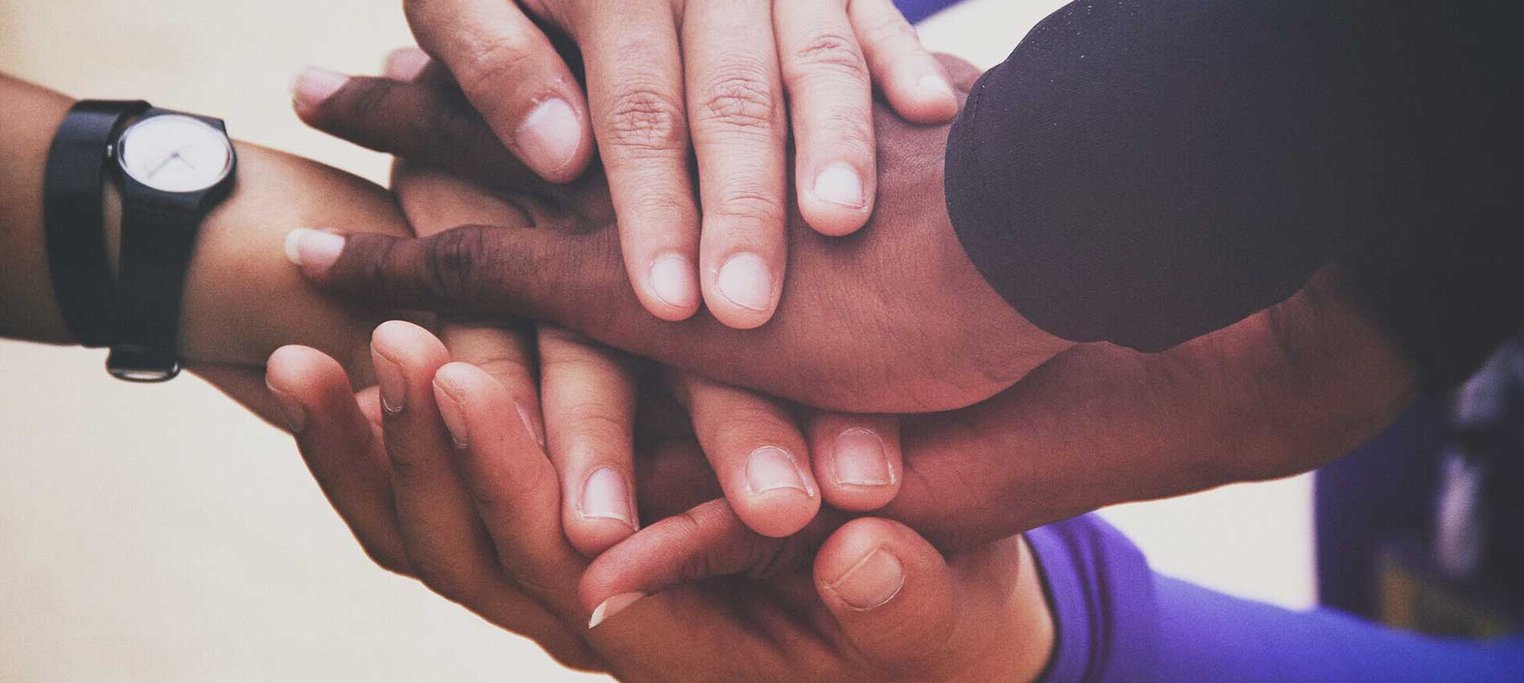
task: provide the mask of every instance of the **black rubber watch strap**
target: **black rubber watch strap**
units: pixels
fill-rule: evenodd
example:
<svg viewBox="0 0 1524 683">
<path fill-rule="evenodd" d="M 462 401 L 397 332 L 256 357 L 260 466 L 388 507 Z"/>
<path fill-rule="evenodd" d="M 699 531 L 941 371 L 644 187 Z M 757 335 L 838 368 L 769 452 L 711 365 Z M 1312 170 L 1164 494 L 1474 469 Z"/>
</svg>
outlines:
<svg viewBox="0 0 1524 683">
<path fill-rule="evenodd" d="M 140 101 L 85 101 L 78 102 L 68 112 L 52 143 L 46 167 L 44 189 L 44 220 L 51 277 L 59 308 L 72 335 L 85 346 L 97 347 L 111 345 L 117 338 L 116 291 L 108 261 L 103 222 L 103 191 L 109 148 L 119 127 L 128 119 L 147 110 L 150 104 Z"/>
<path fill-rule="evenodd" d="M 108 358 L 108 370 L 117 378 L 144 382 L 163 381 L 173 378 L 180 370 L 178 359 L 178 332 L 183 299 L 184 281 L 196 241 L 196 233 L 202 218 L 199 205 L 165 202 L 166 196 L 144 191 L 143 187 L 129 180 L 124 184 L 123 223 L 118 300 L 120 334 Z"/>
</svg>

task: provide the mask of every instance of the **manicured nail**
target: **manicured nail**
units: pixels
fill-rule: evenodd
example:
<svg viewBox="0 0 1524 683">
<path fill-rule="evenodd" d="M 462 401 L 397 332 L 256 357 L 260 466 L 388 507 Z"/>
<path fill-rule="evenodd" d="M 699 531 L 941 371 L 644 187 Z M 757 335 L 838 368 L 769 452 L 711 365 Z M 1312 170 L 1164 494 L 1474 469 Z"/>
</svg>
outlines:
<svg viewBox="0 0 1524 683">
<path fill-rule="evenodd" d="M 625 478 L 610 468 L 601 468 L 592 472 L 585 481 L 582 494 L 581 516 L 588 519 L 612 519 L 621 521 L 633 527 L 630 512 L 629 498 Z"/>
<path fill-rule="evenodd" d="M 879 545 L 854 564 L 834 581 L 828 583 L 827 587 L 835 593 L 849 606 L 858 610 L 871 610 L 886 604 L 899 594 L 905 584 L 906 578 L 903 566 L 895 555 Z"/>
<path fill-rule="evenodd" d="M 293 100 L 299 110 L 310 110 L 319 106 L 340 89 L 350 80 L 348 76 L 318 67 L 307 67 L 295 76 L 290 86 Z"/>
<path fill-rule="evenodd" d="M 658 257 L 653 261 L 650 271 L 650 284 L 652 292 L 662 301 L 674 307 L 687 308 L 696 305 L 697 286 L 693 266 L 687 258 L 674 253 L 668 253 Z"/>
<path fill-rule="evenodd" d="M 532 419 L 530 411 L 521 403 L 516 406 L 519 416 L 527 431 L 541 448 L 546 447 L 546 437 L 543 430 L 537 422 Z"/>
<path fill-rule="evenodd" d="M 627 608 L 632 604 L 647 596 L 643 593 L 637 592 L 629 592 L 615 595 L 605 600 L 594 609 L 588 627 L 590 629 L 595 628 L 606 620 Z"/>
<path fill-rule="evenodd" d="M 803 474 L 793 459 L 786 451 L 774 446 L 766 446 L 756 450 L 749 456 L 746 466 L 746 475 L 751 492 L 758 494 L 781 489 L 795 489 L 811 495 Z"/>
<path fill-rule="evenodd" d="M 401 367 L 397 364 L 379 353 L 373 353 L 373 363 L 380 391 L 380 400 L 383 410 L 387 413 L 394 415 L 399 414 L 405 409 L 406 401 L 406 381 Z"/>
<path fill-rule="evenodd" d="M 454 388 L 437 378 L 433 382 L 436 399 L 441 418 L 451 436 L 454 446 L 458 449 L 464 450 L 468 446 L 467 429 L 463 407 Z M 383 396 L 383 407 L 386 402 Z"/>
<path fill-rule="evenodd" d="M 836 162 L 827 166 L 817 175 L 814 188 L 815 195 L 821 200 L 856 209 L 865 207 L 863 184 L 858 172 L 851 166 L 843 162 Z"/>
<path fill-rule="evenodd" d="M 772 295 L 771 275 L 765 263 L 759 256 L 749 253 L 742 253 L 732 257 L 723 264 L 718 274 L 717 282 L 720 293 L 735 306 L 755 311 L 764 311 L 770 306 Z"/>
<path fill-rule="evenodd" d="M 578 149 L 582 132 L 580 121 L 572 107 L 562 98 L 551 98 L 539 104 L 527 115 L 515 134 L 515 143 L 526 162 L 538 172 L 544 174 L 555 172 L 568 164 Z"/>
<path fill-rule="evenodd" d="M 940 97 L 953 98 L 954 93 L 949 83 L 944 77 L 936 75 L 928 74 L 920 78 L 918 82 L 919 87 L 924 91 L 930 94 Z"/>
<path fill-rule="evenodd" d="M 306 417 L 306 412 L 304 408 L 295 398 L 273 386 L 267 381 L 267 387 L 273 396 L 285 419 L 291 432 L 295 434 L 301 433 L 305 427 Z"/>
<path fill-rule="evenodd" d="M 338 259 L 345 245 L 345 237 L 331 232 L 302 228 L 291 231 L 286 237 L 283 245 L 286 256 L 292 263 L 312 273 L 322 273 L 329 269 Z"/>
<path fill-rule="evenodd" d="M 395 50 L 388 56 L 384 70 L 385 75 L 392 80 L 410 82 L 414 80 L 429 63 L 430 57 L 422 50 L 411 48 Z"/>
<path fill-rule="evenodd" d="M 862 428 L 852 428 L 842 432 L 836 439 L 834 457 L 835 480 L 837 484 L 863 486 L 883 486 L 892 483 L 893 475 L 886 456 L 883 442 L 875 432 Z"/>
</svg>

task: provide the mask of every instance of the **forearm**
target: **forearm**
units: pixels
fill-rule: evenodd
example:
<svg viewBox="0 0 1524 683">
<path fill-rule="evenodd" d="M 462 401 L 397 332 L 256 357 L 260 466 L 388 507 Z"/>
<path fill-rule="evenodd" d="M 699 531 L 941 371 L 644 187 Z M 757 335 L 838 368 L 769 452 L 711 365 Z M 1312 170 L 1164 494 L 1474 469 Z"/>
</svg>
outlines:
<svg viewBox="0 0 1524 683">
<path fill-rule="evenodd" d="M 1496 93 L 1506 88 L 1481 67 L 1494 40 L 1477 34 L 1487 19 L 1461 15 L 1487 3 L 1404 2 L 1380 6 L 1354 2 L 1227 2 L 1107 0 L 1069 5 L 1039 25 L 1005 62 L 982 77 L 950 137 L 947 182 L 950 212 L 972 260 L 1019 312 L 1050 332 L 1074 341 L 1109 341 L 1147 351 L 1161 350 L 1236 321 L 1295 292 L 1317 269 L 1384 232 L 1454 230 L 1507 223 L 1518 201 L 1487 195 L 1500 175 L 1486 151 L 1501 141 L 1513 117 L 1497 114 Z"/>
<path fill-rule="evenodd" d="M 1040 566 L 1060 636 L 1046 681 L 1176 681 L 1217 680 L 1282 682 L 1313 681 L 1512 681 L 1524 665 L 1524 637 L 1481 642 L 1431 638 L 1384 628 L 1329 610 L 1295 612 L 1256 602 L 1228 597 L 1178 580 L 1154 574 L 1131 543 L 1099 519 L 1089 515 L 1032 531 L 1027 538 Z"/>
<path fill-rule="evenodd" d="M 192 364 L 257 364 L 282 343 L 307 343 L 348 358 L 364 342 L 370 321 L 364 312 L 345 309 L 311 291 L 282 257 L 282 241 L 289 230 L 304 226 L 405 235 L 410 233 L 389 193 L 381 188 L 335 169 L 253 145 L 238 144 L 239 180 L 232 195 L 208 215 L 202 226 L 186 280 L 180 340 L 182 357 Z M 7 103 L 0 116 L 0 233 L 7 248 L 0 250 L 0 336 L 53 343 L 72 343 L 55 301 L 46 253 L 42 205 L 44 172 L 50 142 L 72 101 L 65 96 L 0 75 L 0 99 Z M 113 192 L 108 192 L 106 227 L 108 245 L 115 245 L 119 225 Z"/>
</svg>

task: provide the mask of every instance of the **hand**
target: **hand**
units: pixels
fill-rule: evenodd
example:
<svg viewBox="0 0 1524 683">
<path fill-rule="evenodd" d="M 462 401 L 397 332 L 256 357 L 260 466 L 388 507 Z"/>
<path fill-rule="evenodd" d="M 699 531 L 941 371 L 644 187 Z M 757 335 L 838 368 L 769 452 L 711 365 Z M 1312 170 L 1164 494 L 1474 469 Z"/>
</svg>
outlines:
<svg viewBox="0 0 1524 683">
<path fill-rule="evenodd" d="M 738 2 L 731 0 L 622 0 L 614 3 L 567 0 L 410 0 L 403 5 L 421 47 L 446 65 L 502 144 L 538 175 L 557 184 L 574 180 L 592 160 L 594 140 L 608 176 L 628 277 L 638 301 L 659 318 L 681 321 L 697 312 L 700 290 L 711 314 L 724 325 L 741 328 L 759 327 L 772 316 L 782 290 L 786 257 L 786 142 L 794 131 L 799 206 L 806 222 L 827 235 L 845 235 L 863 226 L 873 211 L 875 168 L 870 80 L 876 80 L 901 116 L 924 123 L 947 122 L 957 109 L 945 76 L 890 0 L 797 0 Z M 296 90 L 298 111 L 306 117 L 335 83 L 332 74 L 310 74 Z M 697 204 L 689 162 L 690 150 L 697 158 Z M 577 78 L 586 73 L 586 101 Z"/>
<path fill-rule="evenodd" d="M 1404 409 L 1414 391 L 1415 369 L 1344 292 L 1336 269 L 1327 269 L 1294 298 L 1239 323 L 1160 354 L 1142 354 L 1104 345 L 1068 351 L 1012 389 L 981 405 L 950 413 L 906 417 L 901 424 L 904 482 L 894 502 L 874 513 L 904 522 L 944 550 L 966 548 L 1110 504 L 1178 495 L 1239 481 L 1276 478 L 1307 471 L 1345 454 L 1381 430 Z M 628 592 L 654 593 L 673 586 L 746 570 L 755 557 L 788 565 L 843 520 L 826 512 L 790 545 L 755 535 L 727 510 L 706 503 L 684 517 L 657 522 L 598 557 L 584 577 L 584 599 L 593 601 Z"/>
<path fill-rule="evenodd" d="M 504 155 L 484 127 L 447 94 L 429 85 L 353 77 L 308 118 L 322 128 L 422 163 L 472 173 L 471 177 L 504 191 L 537 228 L 530 230 L 470 226 L 411 243 L 353 235 L 336 262 L 304 262 L 303 269 L 319 287 L 348 292 L 373 303 L 446 310 L 462 316 L 493 317 L 519 313 L 549 319 L 597 340 L 670 365 L 823 408 L 858 411 L 915 412 L 963 407 L 997 393 L 1071 344 L 1037 329 L 1008 306 L 973 268 L 951 228 L 940 190 L 946 127 L 916 127 L 877 111 L 881 195 L 869 229 L 849 239 L 830 240 L 802 227 L 802 217 L 793 215 L 790 236 L 794 265 L 776 322 L 759 330 L 734 331 L 704 316 L 675 326 L 645 315 L 617 268 L 618 241 L 607 190 L 595 176 L 573 187 L 509 189 L 479 171 L 500 166 Z M 958 83 L 966 87 L 977 75 L 967 64 L 948 61 Z"/>
<path fill-rule="evenodd" d="M 348 380 L 335 362 L 310 349 L 287 348 L 271 359 L 268 381 L 291 416 L 303 453 L 325 492 L 371 555 L 389 569 L 421 577 L 430 587 L 506 628 L 532 637 L 569 665 L 607 670 L 626 680 L 1032 680 L 1045 666 L 1053 641 L 1053 627 L 1030 553 L 1017 537 L 944 558 L 903 525 L 883 520 L 859 519 L 834 532 L 814 557 L 812 572 L 791 565 L 751 568 L 768 576 L 723 580 L 640 599 L 627 594 L 594 606 L 578 596 L 578 580 L 587 564 L 566 539 L 555 467 L 522 421 L 512 418 L 523 392 L 533 386 L 517 344 L 505 334 L 478 334 L 471 352 L 492 374 L 466 362 L 450 362 L 445 347 L 417 327 L 391 323 L 376 332 L 377 366 L 394 363 L 401 376 L 380 402 L 373 388 L 350 397 Z M 638 421 L 636 443 L 660 444 L 641 453 L 642 516 L 652 519 L 683 509 L 716 487 L 692 438 L 668 421 Z M 700 482 L 698 486 L 649 488 L 673 480 Z M 546 419 L 556 412 L 547 393 Z"/>
<path fill-rule="evenodd" d="M 892 500 L 900 483 L 897 420 L 888 417 L 809 414 L 801 429 L 794 410 L 773 400 L 685 373 L 652 368 L 559 329 L 543 326 L 536 333 L 539 376 L 550 428 L 532 427 L 555 464 L 563 482 L 563 522 L 568 539 L 582 553 L 591 558 L 630 534 L 639 523 L 632 497 L 632 421 L 637 412 L 666 423 L 688 422 L 685 433 L 700 443 L 721 485 L 713 494 L 725 493 L 739 518 L 752 530 L 772 538 L 791 535 L 813 519 L 823 500 L 846 510 L 875 509 Z M 462 223 L 491 223 L 507 227 L 529 228 L 528 217 L 491 193 L 438 170 L 400 163 L 393 177 L 401 207 L 420 237 L 436 234 Z M 519 397 L 520 415 L 538 415 L 530 394 Z M 663 476 L 657 485 L 675 486 L 672 477 Z"/>
</svg>

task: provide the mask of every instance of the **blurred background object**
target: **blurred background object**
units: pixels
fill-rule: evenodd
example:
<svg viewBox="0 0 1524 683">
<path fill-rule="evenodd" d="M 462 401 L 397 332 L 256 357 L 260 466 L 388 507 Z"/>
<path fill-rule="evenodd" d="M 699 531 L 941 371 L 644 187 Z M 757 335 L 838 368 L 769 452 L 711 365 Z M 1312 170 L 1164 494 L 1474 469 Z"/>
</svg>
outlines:
<svg viewBox="0 0 1524 683">
<path fill-rule="evenodd" d="M 365 558 L 309 478 L 288 436 L 256 420 L 192 376 L 164 386 L 129 386 L 106 377 L 102 352 L 0 342 L 0 630 L 0 683 L 311 681 L 577 681 L 597 678 L 563 671 L 529 642 L 504 633 L 409 581 L 378 570 Z M 158 105 L 224 117 L 233 136 L 305 155 L 383 182 L 386 159 L 310 131 L 290 111 L 287 83 L 301 67 L 311 64 L 349 73 L 376 73 L 387 50 L 412 44 L 398 2 L 282 0 L 242 3 L 202 0 L 6 0 L 0 3 L 0 70 L 81 97 L 145 98 Z M 1301 477 L 1108 510 L 1107 516 L 1143 547 L 1158 570 L 1224 591 L 1292 607 L 1309 607 L 1315 600 L 1311 479 Z M 1022 32 L 1061 4 L 1055 0 L 972 0 L 921 24 L 926 44 L 988 66 L 1004 59 Z"/>
</svg>

